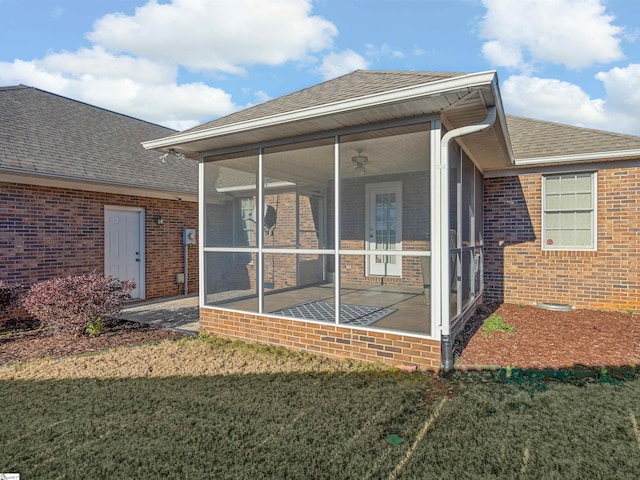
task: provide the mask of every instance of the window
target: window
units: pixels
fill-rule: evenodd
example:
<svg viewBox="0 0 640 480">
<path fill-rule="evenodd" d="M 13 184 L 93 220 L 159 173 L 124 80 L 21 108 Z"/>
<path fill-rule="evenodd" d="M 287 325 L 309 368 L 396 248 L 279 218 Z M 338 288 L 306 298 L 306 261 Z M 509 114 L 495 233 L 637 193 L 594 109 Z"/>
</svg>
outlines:
<svg viewBox="0 0 640 480">
<path fill-rule="evenodd" d="M 234 207 L 234 218 L 235 222 L 234 237 L 234 246 L 242 247 L 243 246 L 251 246 L 255 245 L 254 238 L 254 232 L 255 222 L 253 217 L 254 213 L 254 204 L 253 197 L 237 198 Z M 250 264 L 252 261 L 252 254 L 249 252 L 236 252 L 234 255 L 234 263 L 239 264 Z"/>
<path fill-rule="evenodd" d="M 594 172 L 581 172 L 568 174 L 549 175 L 543 176 L 543 241 L 542 248 L 548 250 L 596 250 L 596 229 L 595 220 L 596 176 Z"/>
</svg>

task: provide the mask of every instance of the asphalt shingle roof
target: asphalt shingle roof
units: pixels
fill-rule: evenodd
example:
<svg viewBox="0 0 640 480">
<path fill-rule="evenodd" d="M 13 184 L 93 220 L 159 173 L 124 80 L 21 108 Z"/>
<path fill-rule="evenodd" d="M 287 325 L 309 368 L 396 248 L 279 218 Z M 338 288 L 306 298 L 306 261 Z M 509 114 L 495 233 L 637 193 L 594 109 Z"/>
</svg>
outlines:
<svg viewBox="0 0 640 480">
<path fill-rule="evenodd" d="M 203 124 L 186 131 L 195 132 L 308 108 L 315 107 L 401 88 L 425 84 L 466 75 L 466 73 L 397 71 L 374 71 L 358 70 L 351 73 L 269 101 Z M 515 116 L 507 115 L 507 123 L 515 159 L 537 158 L 640 149 L 640 137 L 584 128 Z"/>
<path fill-rule="evenodd" d="M 187 131 L 192 132 L 270 116 L 328 104 L 411 86 L 426 84 L 459 76 L 465 75 L 465 73 L 436 72 L 392 71 L 373 71 L 357 70 L 351 73 L 277 98 L 195 127 Z"/>
<path fill-rule="evenodd" d="M 599 130 L 585 128 L 521 117 L 506 115 L 508 128 L 515 158 L 520 159 L 549 157 L 632 150 L 640 150 L 640 137 Z"/>
<path fill-rule="evenodd" d="M 160 163 L 158 151 L 146 151 L 139 142 L 173 134 L 174 130 L 100 108 L 31 87 L 21 85 L 0 88 L 0 171 L 52 176 L 56 177 L 180 193 L 198 193 L 198 163 L 188 159 L 180 160 L 172 158 L 164 164 Z"/>
</svg>

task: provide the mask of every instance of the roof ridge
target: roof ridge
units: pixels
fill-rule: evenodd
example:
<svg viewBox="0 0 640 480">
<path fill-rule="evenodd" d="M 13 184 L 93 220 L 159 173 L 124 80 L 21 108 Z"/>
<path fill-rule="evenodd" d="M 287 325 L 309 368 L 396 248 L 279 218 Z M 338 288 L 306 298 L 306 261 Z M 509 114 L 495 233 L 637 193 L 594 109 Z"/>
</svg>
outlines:
<svg viewBox="0 0 640 480">
<path fill-rule="evenodd" d="M 17 90 L 33 88 L 27 85 L 21 84 L 17 84 L 19 85 L 12 85 L 4 86 L 0 86 L 0 91 L 11 90 Z"/>
</svg>

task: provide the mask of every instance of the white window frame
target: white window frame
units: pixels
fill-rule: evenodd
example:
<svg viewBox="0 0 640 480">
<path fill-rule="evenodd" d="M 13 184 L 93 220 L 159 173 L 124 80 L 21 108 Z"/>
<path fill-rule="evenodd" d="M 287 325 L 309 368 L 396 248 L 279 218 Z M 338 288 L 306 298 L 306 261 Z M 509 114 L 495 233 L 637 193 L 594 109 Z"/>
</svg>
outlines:
<svg viewBox="0 0 640 480">
<path fill-rule="evenodd" d="M 551 173 L 542 175 L 542 197 L 541 201 L 542 213 L 541 248 L 545 251 L 597 251 L 597 206 L 598 202 L 597 175 L 597 171 L 572 171 L 568 172 Z M 546 208 L 546 200 L 547 178 L 552 177 L 574 176 L 582 174 L 591 174 L 591 180 L 592 203 L 590 211 L 592 217 L 591 246 L 565 245 L 548 245 L 546 239 L 546 217 L 549 210 Z M 586 209 L 579 209 L 577 208 L 573 211 L 586 211 Z"/>
</svg>

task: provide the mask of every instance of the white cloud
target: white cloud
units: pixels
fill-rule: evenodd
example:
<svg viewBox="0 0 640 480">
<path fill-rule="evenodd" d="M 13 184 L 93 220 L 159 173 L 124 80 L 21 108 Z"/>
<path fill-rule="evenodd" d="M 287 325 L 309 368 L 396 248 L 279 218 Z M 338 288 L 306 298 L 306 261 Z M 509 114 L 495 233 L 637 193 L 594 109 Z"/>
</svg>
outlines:
<svg viewBox="0 0 640 480">
<path fill-rule="evenodd" d="M 90 49 L 81 49 L 75 52 L 52 53 L 41 60 L 34 60 L 33 63 L 43 70 L 54 73 L 62 73 L 68 76 L 75 76 L 90 75 L 101 78 L 110 78 L 114 79 L 125 78 L 139 82 L 156 84 L 170 82 L 175 79 L 177 72 L 176 67 L 151 61 L 143 58 L 138 58 L 127 55 L 115 55 L 108 52 L 98 45 Z"/>
<path fill-rule="evenodd" d="M 607 93 L 607 103 L 619 110 L 624 111 L 631 115 L 637 116 L 640 109 L 640 64 L 631 64 L 624 68 L 616 67 L 606 72 L 600 72 L 594 77 L 603 82 Z"/>
<path fill-rule="evenodd" d="M 542 61 L 565 65 L 570 68 L 581 68 L 597 63 L 607 63 L 621 59 L 623 55 L 620 44 L 625 29 L 613 24 L 614 16 L 607 14 L 603 0 L 482 0 L 488 11 L 480 23 L 480 36 L 488 40 L 483 46 L 483 54 L 495 66 L 514 67 L 529 71 L 534 63 Z"/>
<path fill-rule="evenodd" d="M 555 79 L 548 79 L 518 75 L 509 77 L 502 86 L 502 91 L 505 107 L 508 113 L 562 123 L 618 132 L 640 135 L 640 118 L 637 113 L 640 109 L 640 64 L 632 64 L 624 68 L 615 67 L 607 72 L 599 72 L 595 77 L 605 83 L 606 99 L 592 98 L 577 85 Z"/>
<path fill-rule="evenodd" d="M 332 52 L 324 57 L 322 63 L 318 68 L 324 79 L 327 80 L 349 73 L 355 70 L 368 68 L 369 64 L 365 58 L 350 49 L 344 51 L 339 53 Z"/>
<path fill-rule="evenodd" d="M 201 83 L 176 84 L 177 68 L 133 57 L 112 55 L 97 47 L 91 50 L 84 49 L 74 53 L 53 54 L 40 60 L 27 61 L 0 62 L 0 84 L 8 85 L 22 83 L 108 109 L 178 129 L 186 128 L 196 125 L 203 119 L 227 114 L 240 108 L 232 102 L 230 95 L 220 89 L 207 86 Z"/>
<path fill-rule="evenodd" d="M 245 66 L 258 64 L 279 65 L 292 60 L 303 60 L 309 53 L 331 48 L 333 39 L 337 32 L 335 25 L 321 17 L 311 15 L 312 0 L 174 0 L 170 3 L 160 4 L 153 0 L 137 9 L 132 17 L 120 13 L 108 14 L 95 22 L 93 31 L 87 35 L 90 40 L 115 53 L 127 53 L 153 60 L 182 65 L 194 71 L 241 73 Z"/>
<path fill-rule="evenodd" d="M 577 125 L 603 125 L 606 121 L 603 107 L 604 102 L 599 99 L 591 99 L 579 86 L 559 80 L 524 76 L 511 76 L 503 83 L 502 90 L 506 110 L 510 113 L 519 115 Z"/>
<path fill-rule="evenodd" d="M 228 114 L 240 108 L 224 90 L 199 83 L 178 83 L 179 66 L 195 71 L 243 73 L 244 67 L 259 64 L 278 65 L 288 61 L 310 62 L 312 53 L 331 48 L 337 30 L 334 24 L 312 13 L 312 0 L 177 0 L 161 3 L 156 0 L 149 0 L 131 16 L 118 13 L 105 15 L 94 23 L 93 31 L 86 35 L 94 46 L 70 52 L 55 52 L 31 61 L 0 62 L 0 85 L 23 83 L 98 106 L 178 129 L 188 128 L 209 119 Z M 321 68 L 323 74 L 353 65 L 360 69 L 363 63 L 355 53 L 343 52 L 327 59 Z M 258 102 L 269 98 L 266 92 L 259 91 L 254 94 Z"/>
</svg>

